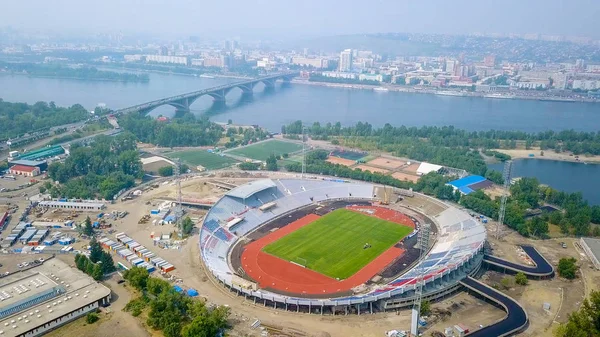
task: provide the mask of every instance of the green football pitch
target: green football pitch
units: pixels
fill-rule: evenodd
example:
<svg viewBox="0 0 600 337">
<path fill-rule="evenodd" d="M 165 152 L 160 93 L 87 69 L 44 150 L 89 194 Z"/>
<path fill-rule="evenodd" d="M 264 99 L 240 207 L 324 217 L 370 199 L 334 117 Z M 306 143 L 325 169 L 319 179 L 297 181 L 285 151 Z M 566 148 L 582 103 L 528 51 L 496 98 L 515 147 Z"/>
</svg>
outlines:
<svg viewBox="0 0 600 337">
<path fill-rule="evenodd" d="M 297 263 L 317 272 L 333 278 L 344 279 L 350 277 L 404 237 L 412 232 L 412 228 L 345 209 L 338 209 L 297 230 L 266 246 L 263 250 L 267 253 L 289 261 Z M 371 247 L 365 249 L 367 242 Z"/>
<path fill-rule="evenodd" d="M 183 161 L 192 165 L 196 166 L 201 165 L 209 170 L 225 168 L 234 164 L 238 162 L 231 158 L 224 156 L 219 155 L 221 154 L 210 153 L 205 150 L 201 149 L 195 150 L 187 150 L 175 152 L 166 155 L 170 158 L 179 158 Z"/>
<path fill-rule="evenodd" d="M 265 161 L 271 154 L 280 155 L 287 153 L 289 154 L 295 152 L 302 150 L 302 145 L 295 143 L 277 140 L 269 140 L 259 143 L 250 145 L 237 149 L 226 151 L 230 154 L 252 159 L 257 160 Z"/>
</svg>

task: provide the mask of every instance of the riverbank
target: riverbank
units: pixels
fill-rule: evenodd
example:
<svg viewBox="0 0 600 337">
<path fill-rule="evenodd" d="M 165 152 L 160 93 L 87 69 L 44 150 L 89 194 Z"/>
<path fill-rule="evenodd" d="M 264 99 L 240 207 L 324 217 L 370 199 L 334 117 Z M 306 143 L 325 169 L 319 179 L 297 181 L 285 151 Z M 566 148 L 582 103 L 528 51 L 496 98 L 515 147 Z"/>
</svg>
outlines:
<svg viewBox="0 0 600 337">
<path fill-rule="evenodd" d="M 40 75 L 24 73 L 12 72 L 0 72 L 0 76 L 24 76 L 32 78 L 58 79 L 64 79 L 82 81 L 106 82 L 130 83 L 142 83 L 146 84 L 150 81 L 142 81 L 122 80 L 118 79 L 98 78 L 86 78 L 80 77 L 60 76 Z"/>
<path fill-rule="evenodd" d="M 552 150 L 547 150 L 543 151 L 543 157 L 541 154 L 541 150 L 538 148 L 533 148 L 529 150 L 521 149 L 494 149 L 496 151 L 509 155 L 514 159 L 539 159 L 561 161 L 570 162 L 589 163 L 600 164 L 600 155 L 593 156 L 593 155 L 588 156 L 584 155 L 575 156 L 571 153 L 565 152 L 557 153 Z"/>
<path fill-rule="evenodd" d="M 576 102 L 587 103 L 600 103 L 600 100 L 592 98 L 576 97 L 570 97 L 548 96 L 536 95 L 528 92 L 529 95 L 519 94 L 502 95 L 498 94 L 490 95 L 489 93 L 448 90 L 438 90 L 420 86 L 410 87 L 390 84 L 380 85 L 354 84 L 320 82 L 294 79 L 291 82 L 295 84 L 312 85 L 317 86 L 338 88 L 364 90 L 372 90 L 378 92 L 392 92 L 415 93 L 437 95 L 447 97 L 452 97 L 467 98 L 471 97 L 478 98 L 510 100 L 528 100 L 544 102 L 553 102 L 572 103 Z"/>
<path fill-rule="evenodd" d="M 239 75 L 229 74 L 205 73 L 189 73 L 173 71 L 169 71 L 153 69 L 149 69 L 133 67 L 126 67 L 119 64 L 112 64 L 108 63 L 107 64 L 103 64 L 98 68 L 103 68 L 117 70 L 124 70 L 133 72 L 150 73 L 184 76 L 195 77 L 210 79 L 218 78 L 233 79 L 238 79 L 243 80 L 252 79 L 253 77 Z"/>
</svg>

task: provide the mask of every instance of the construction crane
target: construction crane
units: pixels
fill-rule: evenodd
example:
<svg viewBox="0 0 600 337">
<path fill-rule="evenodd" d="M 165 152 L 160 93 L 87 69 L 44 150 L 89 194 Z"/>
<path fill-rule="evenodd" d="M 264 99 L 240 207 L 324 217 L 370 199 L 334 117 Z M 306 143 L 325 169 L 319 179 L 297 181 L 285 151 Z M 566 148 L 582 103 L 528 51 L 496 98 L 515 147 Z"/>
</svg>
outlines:
<svg viewBox="0 0 600 337">
<path fill-rule="evenodd" d="M 177 204 L 175 209 L 176 225 L 178 232 L 179 230 L 180 237 L 183 237 L 182 219 L 183 215 L 182 200 L 181 175 L 181 159 L 178 158 L 174 166 L 177 194 Z"/>
<path fill-rule="evenodd" d="M 413 336 L 419 336 L 418 330 L 423 290 L 424 283 L 425 269 L 424 267 L 420 266 L 419 274 L 417 280 L 415 292 L 415 299 L 413 305 L 411 317 L 411 327 L 410 331 Z M 422 225 L 418 238 L 418 242 L 420 250 L 420 256 L 419 260 L 422 260 L 425 256 L 428 250 L 430 238 L 430 233 L 431 225 L 426 223 Z"/>
<path fill-rule="evenodd" d="M 495 236 L 497 240 L 500 238 L 501 227 L 504 221 L 506 208 L 506 204 L 509 192 L 511 179 L 512 164 L 512 160 L 507 160 L 504 165 L 503 174 L 504 181 L 503 190 L 499 212 L 498 222 L 497 223 Z"/>
</svg>

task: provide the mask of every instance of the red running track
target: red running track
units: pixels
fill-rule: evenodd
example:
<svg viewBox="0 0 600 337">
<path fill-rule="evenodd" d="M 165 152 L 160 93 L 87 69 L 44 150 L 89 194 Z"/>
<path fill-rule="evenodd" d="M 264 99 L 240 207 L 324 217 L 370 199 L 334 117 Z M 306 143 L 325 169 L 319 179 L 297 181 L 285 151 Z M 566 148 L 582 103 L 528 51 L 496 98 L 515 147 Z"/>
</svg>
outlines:
<svg viewBox="0 0 600 337">
<path fill-rule="evenodd" d="M 390 209 L 382 207 L 376 206 L 350 206 L 346 208 L 367 215 L 376 217 L 385 220 L 401 224 L 410 227 L 414 229 L 416 224 L 406 215 L 400 212 Z"/>
<path fill-rule="evenodd" d="M 330 294 L 348 291 L 368 281 L 398 257 L 404 253 L 403 249 L 391 247 L 349 278 L 339 281 L 316 272 L 263 252 L 263 247 L 300 228 L 316 220 L 319 216 L 310 214 L 285 226 L 246 246 L 241 256 L 243 268 L 247 274 L 258 283 L 261 288 L 268 288 L 290 293 L 305 294 Z"/>
</svg>

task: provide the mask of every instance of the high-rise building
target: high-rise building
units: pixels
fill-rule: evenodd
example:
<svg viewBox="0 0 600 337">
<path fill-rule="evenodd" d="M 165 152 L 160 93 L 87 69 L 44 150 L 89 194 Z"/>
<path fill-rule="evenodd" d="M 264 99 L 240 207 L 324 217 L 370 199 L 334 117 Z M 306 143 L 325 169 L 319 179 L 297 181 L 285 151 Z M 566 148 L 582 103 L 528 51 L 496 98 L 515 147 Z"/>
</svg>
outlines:
<svg viewBox="0 0 600 337">
<path fill-rule="evenodd" d="M 445 69 L 445 71 L 449 73 L 454 74 L 455 70 L 455 69 L 457 66 L 457 61 L 453 60 L 446 60 Z"/>
<path fill-rule="evenodd" d="M 166 46 L 161 46 L 159 50 L 159 55 L 163 56 L 167 56 L 168 54 L 168 47 Z"/>
<path fill-rule="evenodd" d="M 353 56 L 352 49 L 346 49 L 340 53 L 339 70 L 343 72 L 350 71 L 352 70 Z"/>
<path fill-rule="evenodd" d="M 584 69 L 585 69 L 585 60 L 581 59 L 577 59 L 575 65 L 576 68 L 581 70 Z"/>
</svg>

